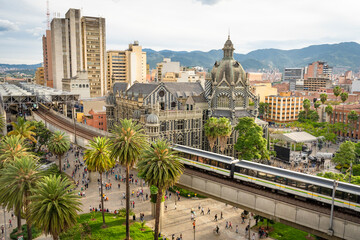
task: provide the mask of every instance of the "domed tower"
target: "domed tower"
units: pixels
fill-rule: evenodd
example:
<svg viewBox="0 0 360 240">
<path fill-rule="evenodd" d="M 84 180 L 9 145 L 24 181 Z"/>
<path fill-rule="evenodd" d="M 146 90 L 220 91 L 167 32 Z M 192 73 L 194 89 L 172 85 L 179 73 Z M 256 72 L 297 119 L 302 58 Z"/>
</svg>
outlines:
<svg viewBox="0 0 360 240">
<path fill-rule="evenodd" d="M 159 136 L 160 132 L 159 133 L 160 123 L 159 117 L 156 114 L 152 113 L 147 116 L 145 125 L 146 131 L 149 137 L 149 140 L 152 142 L 156 140 Z"/>
<path fill-rule="evenodd" d="M 220 61 L 216 61 L 211 71 L 207 76 L 205 84 L 205 93 L 209 106 L 209 115 L 213 117 L 227 117 L 234 123 L 237 118 L 249 116 L 252 117 L 257 117 L 258 99 L 250 90 L 250 88 L 245 71 L 239 62 L 235 60 L 233 55 L 235 50 L 232 42 L 229 36 L 223 47 L 223 57 Z M 254 106 L 250 108 L 249 104 L 252 100 Z"/>
</svg>

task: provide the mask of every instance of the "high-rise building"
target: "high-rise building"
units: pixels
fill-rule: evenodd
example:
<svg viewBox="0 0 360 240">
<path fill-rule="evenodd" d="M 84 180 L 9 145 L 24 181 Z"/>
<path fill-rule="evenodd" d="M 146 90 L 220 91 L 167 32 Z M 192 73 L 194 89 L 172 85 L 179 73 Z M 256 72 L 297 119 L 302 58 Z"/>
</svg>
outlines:
<svg viewBox="0 0 360 240">
<path fill-rule="evenodd" d="M 296 81 L 299 80 L 304 79 L 304 68 L 285 68 L 283 77 L 283 81 L 288 82 L 289 82 L 289 90 L 292 91 L 296 90 Z"/>
<path fill-rule="evenodd" d="M 331 78 L 332 71 L 332 67 L 329 67 L 326 62 L 318 61 L 317 61 L 308 65 L 308 66 L 304 75 L 304 79 L 313 78 L 319 78 L 317 77 L 324 78 Z"/>
<path fill-rule="evenodd" d="M 91 17 L 85 16 L 81 18 L 81 26 L 82 48 L 82 56 L 84 69 L 88 72 L 88 77 L 90 84 L 90 97 L 98 97 L 102 96 L 106 94 L 106 44 L 105 23 L 105 19 L 100 17 Z"/>
<path fill-rule="evenodd" d="M 139 44 L 137 40 L 133 44 L 129 44 L 129 48 L 124 51 L 113 50 L 107 52 L 107 90 L 110 91 L 114 83 L 119 82 L 127 82 L 131 86 L 135 81 L 143 83 L 146 82 L 147 69 L 146 58 L 146 52 L 142 52 L 142 48 Z"/>
<path fill-rule="evenodd" d="M 126 58 L 126 52 L 124 51 L 119 51 L 114 50 L 110 51 L 107 51 L 107 91 L 111 90 L 114 83 L 117 82 L 128 82 L 127 79 L 127 64 L 128 62 Z"/>
<path fill-rule="evenodd" d="M 51 40 L 53 81 L 53 86 L 54 88 L 62 90 L 62 79 L 66 78 L 67 79 L 74 77 L 78 71 L 83 69 L 82 53 L 81 32 L 81 14 L 79 9 L 69 9 L 64 18 L 54 18 L 51 23 Z"/>
<path fill-rule="evenodd" d="M 315 77 L 313 78 L 308 78 L 304 80 L 304 84 L 303 86 L 304 90 L 309 91 L 317 91 L 321 88 L 331 88 L 332 84 L 330 79 L 326 77 Z"/>
<path fill-rule="evenodd" d="M 52 58 L 51 39 L 51 30 L 46 30 L 46 35 L 43 35 L 42 39 L 43 49 L 43 59 L 44 75 L 44 79 L 45 85 L 52 88 L 53 86 L 53 79 L 52 62 Z"/>
</svg>

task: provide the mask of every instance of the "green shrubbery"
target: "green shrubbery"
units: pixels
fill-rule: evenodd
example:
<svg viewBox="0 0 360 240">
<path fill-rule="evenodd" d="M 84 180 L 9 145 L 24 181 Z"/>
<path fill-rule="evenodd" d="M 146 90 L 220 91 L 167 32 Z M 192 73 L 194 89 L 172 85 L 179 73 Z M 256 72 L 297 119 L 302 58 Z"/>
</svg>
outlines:
<svg viewBox="0 0 360 240">
<path fill-rule="evenodd" d="M 18 237 L 22 235 L 24 240 L 28 239 L 27 238 L 27 225 L 25 224 L 23 225 L 22 226 L 22 232 L 18 233 L 17 232 L 18 228 L 13 229 L 13 230 L 10 235 L 10 238 L 15 240 L 19 238 Z M 32 227 L 32 234 L 33 240 L 41 235 L 41 231 L 33 226 Z"/>
<path fill-rule="evenodd" d="M 174 187 L 170 187 L 169 190 L 170 191 L 176 193 L 174 192 L 178 191 L 180 192 L 180 196 L 187 197 L 189 197 L 189 193 L 191 198 L 192 197 L 195 197 L 195 193 L 187 190 L 185 189 L 180 188 L 176 186 L 172 186 Z M 196 197 L 201 198 L 205 198 L 207 197 L 197 194 Z"/>
</svg>

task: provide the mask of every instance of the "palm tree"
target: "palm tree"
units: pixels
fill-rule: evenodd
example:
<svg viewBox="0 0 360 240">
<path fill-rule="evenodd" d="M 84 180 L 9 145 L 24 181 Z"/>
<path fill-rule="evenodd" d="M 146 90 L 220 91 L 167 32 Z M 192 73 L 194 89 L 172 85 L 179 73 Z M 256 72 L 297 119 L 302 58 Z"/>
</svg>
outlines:
<svg viewBox="0 0 360 240">
<path fill-rule="evenodd" d="M 21 138 L 27 139 L 35 143 L 37 142 L 35 138 L 33 137 L 36 135 L 34 131 L 33 131 L 35 128 L 36 127 L 32 125 L 30 121 L 26 121 L 23 117 L 18 117 L 17 119 L 17 123 L 12 122 L 13 130 L 8 133 L 8 135 L 17 135 L 23 137 Z"/>
<path fill-rule="evenodd" d="M 219 141 L 220 149 L 223 153 L 226 147 L 227 141 L 232 132 L 232 128 L 230 120 L 228 118 L 222 117 L 223 118 L 219 118 L 218 121 L 217 126 L 218 124 L 217 132 Z"/>
<path fill-rule="evenodd" d="M 33 159 L 36 160 L 39 158 L 33 154 L 29 149 L 24 141 L 24 139 L 19 136 L 6 136 L 1 140 L 0 145 L 0 167 L 2 167 L 5 162 L 13 161 L 17 158 L 28 157 Z"/>
<path fill-rule="evenodd" d="M 320 101 L 316 101 L 314 104 L 314 108 L 316 109 L 316 112 L 319 107 L 320 107 L 321 103 Z"/>
<path fill-rule="evenodd" d="M 135 165 L 139 158 L 142 151 L 148 144 L 147 137 L 144 130 L 142 126 L 131 120 L 127 119 L 123 119 L 120 121 L 120 125 L 115 124 L 112 131 L 111 139 L 112 143 L 111 158 L 112 158 L 120 162 L 120 164 L 126 166 L 126 239 L 130 239 L 129 219 L 130 199 L 129 172 L 131 168 Z"/>
<path fill-rule="evenodd" d="M 103 137 L 95 137 L 94 140 L 90 141 L 88 147 L 90 148 L 85 151 L 84 160 L 86 160 L 86 164 L 88 169 L 92 171 L 96 171 L 100 173 L 101 195 L 102 212 L 103 222 L 103 228 L 107 227 L 106 226 L 105 219 L 103 208 L 104 210 L 103 187 L 102 178 L 102 174 L 107 171 L 111 169 L 115 165 L 115 161 L 110 157 L 110 150 L 111 144 L 107 138 Z"/>
<path fill-rule="evenodd" d="M 309 99 L 304 99 L 303 103 L 303 107 L 306 113 L 306 117 L 305 117 L 307 120 L 308 111 L 310 110 L 311 104 Z"/>
<path fill-rule="evenodd" d="M 21 158 L 26 157 L 34 160 L 34 161 L 38 160 L 38 157 L 33 154 L 33 153 L 29 151 L 25 142 L 24 143 L 24 139 L 19 136 L 6 136 L 1 140 L 0 145 L 0 168 L 1 168 L 5 165 L 3 164 L 9 163 Z M 19 233 L 21 230 L 21 210 L 19 209 L 14 209 L 16 213 L 17 217 L 17 221 L 18 231 Z"/>
<path fill-rule="evenodd" d="M 326 93 L 322 93 L 321 95 L 320 93 L 320 100 L 322 103 L 323 104 L 327 101 L 327 97 L 328 97 Z"/>
<path fill-rule="evenodd" d="M 5 167 L 0 170 L 0 193 L 1 191 L 0 200 L 1 204 L 10 211 L 12 209 L 18 210 L 19 209 L 24 209 L 25 217 L 27 225 L 27 239 L 32 240 L 31 223 L 29 222 L 30 212 L 29 204 L 30 202 L 31 190 L 35 187 L 36 183 L 41 177 L 38 171 L 39 167 L 36 162 L 29 158 L 24 157 L 22 158 L 16 158 L 15 161 L 7 163 Z"/>
<path fill-rule="evenodd" d="M 343 104 L 343 123 L 345 123 L 345 114 L 344 107 L 345 109 L 345 104 L 344 104 L 345 102 L 348 98 L 348 93 L 346 92 L 342 92 L 340 95 L 341 100 Z"/>
<path fill-rule="evenodd" d="M 329 104 L 328 104 L 325 109 L 326 114 L 327 114 L 330 118 L 333 113 L 333 107 Z M 330 121 L 331 123 L 331 118 Z"/>
<path fill-rule="evenodd" d="M 351 124 L 351 130 L 353 130 L 357 127 L 354 126 L 355 124 L 358 120 L 359 116 L 357 112 L 353 110 L 352 110 L 348 113 L 347 118 L 348 120 Z M 350 134 L 351 136 L 351 133 Z"/>
<path fill-rule="evenodd" d="M 333 92 L 336 98 L 336 102 L 337 101 L 337 97 L 341 94 L 342 89 L 338 86 L 335 86 L 333 90 Z"/>
<path fill-rule="evenodd" d="M 6 123 L 5 118 L 3 114 L 0 114 L 0 137 L 3 133 L 3 130 L 6 125 Z"/>
<path fill-rule="evenodd" d="M 209 142 L 209 143 L 211 150 L 212 150 L 215 144 L 215 142 L 218 136 L 217 128 L 218 124 L 217 125 L 218 121 L 217 118 L 213 117 L 212 117 L 208 119 L 204 125 L 205 134 Z"/>
<path fill-rule="evenodd" d="M 30 198 L 31 202 L 30 206 L 31 214 L 29 219 L 30 223 L 35 225 L 37 228 L 41 229 L 43 233 L 52 235 L 53 239 L 57 240 L 60 234 L 68 229 L 77 223 L 78 211 L 81 211 L 80 207 L 81 203 L 77 195 L 70 191 L 73 187 L 72 183 L 70 182 L 68 178 L 62 178 L 61 176 L 49 175 L 37 182 L 37 186 L 32 192 L 33 195 Z"/>
<path fill-rule="evenodd" d="M 158 140 L 152 143 L 151 147 L 146 148 L 143 153 L 141 160 L 137 164 L 139 175 L 142 178 L 151 186 L 153 185 L 157 187 L 158 189 L 156 204 L 155 227 L 154 239 L 157 240 L 159 231 L 160 207 L 164 190 L 169 187 L 175 184 L 178 180 L 181 174 L 183 173 L 184 167 L 180 160 L 180 158 L 171 148 L 168 142 L 164 140 Z"/>
<path fill-rule="evenodd" d="M 59 170 L 61 173 L 61 159 L 64 154 L 70 149 L 70 141 L 68 137 L 69 136 L 66 136 L 64 132 L 57 131 L 56 130 L 52 136 L 51 137 L 48 146 L 50 152 L 51 152 L 58 157 L 59 161 Z"/>
</svg>

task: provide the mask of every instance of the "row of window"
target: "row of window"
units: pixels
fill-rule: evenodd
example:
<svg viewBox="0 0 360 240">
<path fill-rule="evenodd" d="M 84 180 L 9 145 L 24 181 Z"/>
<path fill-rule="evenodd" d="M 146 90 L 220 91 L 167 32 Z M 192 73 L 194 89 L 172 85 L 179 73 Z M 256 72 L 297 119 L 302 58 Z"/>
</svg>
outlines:
<svg viewBox="0 0 360 240">
<path fill-rule="evenodd" d="M 313 192 L 313 193 L 317 193 L 328 196 L 332 196 L 332 189 L 327 188 L 318 186 L 311 184 L 294 180 L 269 174 L 244 168 L 243 168 L 236 166 L 235 168 L 235 172 L 243 173 L 244 174 L 258 178 L 275 182 L 282 184 Z M 360 203 L 360 196 L 355 195 L 353 194 L 349 194 L 338 190 L 335 192 L 336 198 L 343 199 L 349 201 L 356 202 Z"/>
</svg>

